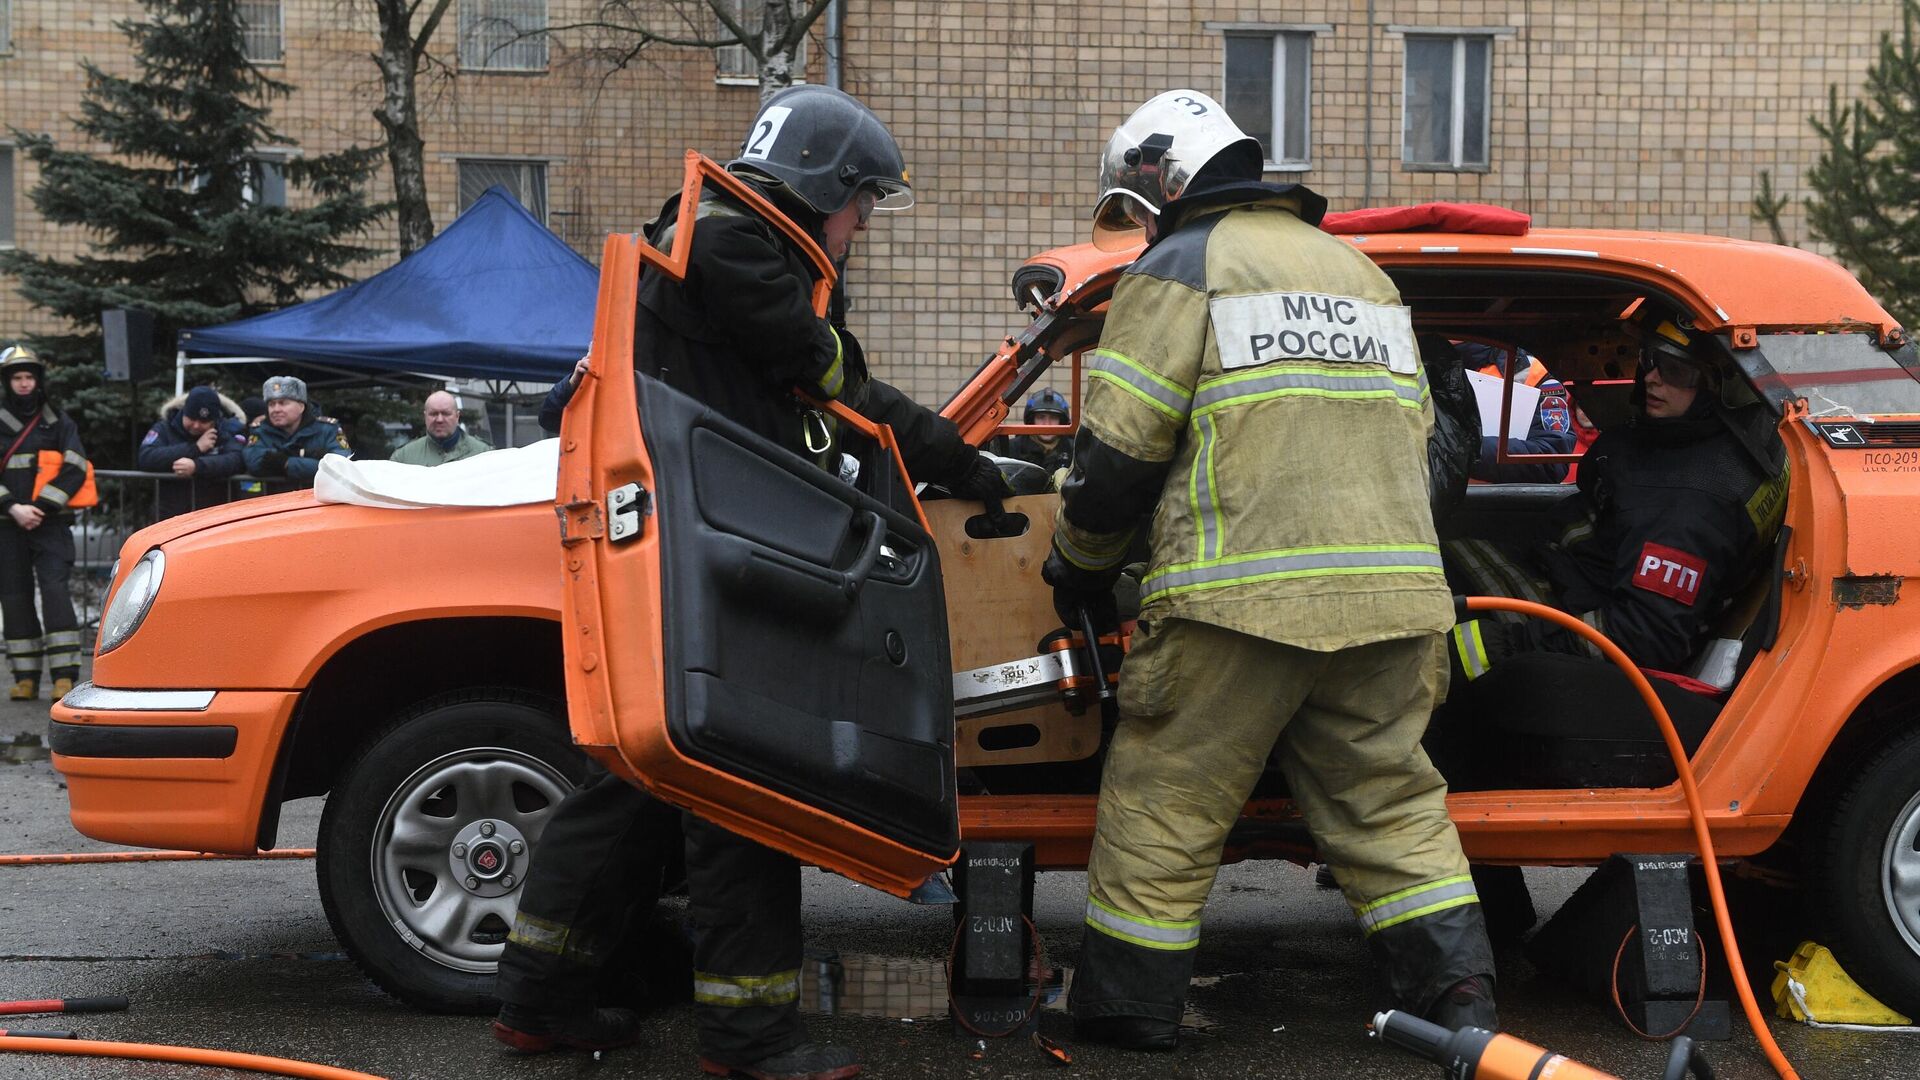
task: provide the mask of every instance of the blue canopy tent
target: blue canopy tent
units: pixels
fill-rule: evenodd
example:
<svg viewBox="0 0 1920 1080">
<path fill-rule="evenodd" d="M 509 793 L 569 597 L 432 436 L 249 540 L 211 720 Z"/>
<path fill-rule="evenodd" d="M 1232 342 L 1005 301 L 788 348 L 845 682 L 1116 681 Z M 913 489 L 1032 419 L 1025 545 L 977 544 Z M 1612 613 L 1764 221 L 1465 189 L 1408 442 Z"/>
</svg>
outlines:
<svg viewBox="0 0 1920 1080">
<path fill-rule="evenodd" d="M 599 272 L 538 221 L 501 186 L 490 189 L 427 245 L 376 275 L 319 299 L 220 326 L 181 331 L 175 389 L 184 390 L 186 365 L 294 362 L 332 373 L 376 378 L 406 375 L 550 383 L 567 373 L 590 345 Z"/>
</svg>

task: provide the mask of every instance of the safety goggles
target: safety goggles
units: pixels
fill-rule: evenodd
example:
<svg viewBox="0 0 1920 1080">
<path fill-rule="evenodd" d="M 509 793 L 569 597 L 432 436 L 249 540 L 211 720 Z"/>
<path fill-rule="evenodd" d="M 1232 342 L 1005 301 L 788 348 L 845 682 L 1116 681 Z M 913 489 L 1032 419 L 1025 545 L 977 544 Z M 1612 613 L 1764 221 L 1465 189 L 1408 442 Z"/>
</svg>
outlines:
<svg viewBox="0 0 1920 1080">
<path fill-rule="evenodd" d="M 1680 389 L 1693 389 L 1699 387 L 1705 376 L 1704 368 L 1692 362 L 1675 356 L 1660 354 L 1643 354 L 1638 370 L 1641 377 L 1645 377 L 1657 369 L 1664 384 Z"/>
</svg>

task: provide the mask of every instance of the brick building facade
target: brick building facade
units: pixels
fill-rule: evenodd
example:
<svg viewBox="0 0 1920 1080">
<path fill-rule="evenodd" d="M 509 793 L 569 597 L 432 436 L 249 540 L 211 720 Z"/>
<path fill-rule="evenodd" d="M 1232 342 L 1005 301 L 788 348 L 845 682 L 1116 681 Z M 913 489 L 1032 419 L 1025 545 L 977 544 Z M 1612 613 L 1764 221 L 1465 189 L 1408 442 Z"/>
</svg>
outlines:
<svg viewBox="0 0 1920 1080">
<path fill-rule="evenodd" d="M 1185 84 L 1222 98 L 1245 126 L 1262 134 L 1278 177 L 1306 181 L 1340 207 L 1450 199 L 1496 202 L 1532 212 L 1540 225 L 1578 224 L 1760 236 L 1748 213 L 1761 169 L 1773 171 L 1778 189 L 1795 194 L 1818 145 L 1805 117 L 1824 108 L 1830 84 L 1848 96 L 1859 86 L 1880 34 L 1898 24 L 1898 0 L 1721 2 L 1626 0 L 1308 0 L 1283 7 L 1227 0 L 845 0 L 844 84 L 888 119 L 905 149 L 920 203 L 912 212 L 882 217 L 855 251 L 853 321 L 882 375 L 937 405 L 1018 320 L 1007 285 L 1010 270 L 1032 251 L 1085 238 L 1096 156 L 1111 128 L 1143 98 Z M 433 52 L 456 75 L 422 80 L 429 175 L 436 224 L 443 226 L 489 181 L 513 184 L 565 240 L 597 260 L 600 235 L 645 221 L 675 183 L 684 146 L 727 158 L 758 104 L 753 83 L 722 76 L 734 59 L 697 49 L 649 46 L 616 71 L 573 30 L 487 50 L 488 14 L 561 27 L 592 15 L 595 0 L 457 0 Z M 46 227 L 28 202 L 35 168 L 4 148 L 6 127 L 54 133 L 67 146 L 83 86 L 81 57 L 114 71 L 131 70 L 126 41 L 113 23 L 140 13 L 133 0 L 0 0 L 0 242 L 59 254 L 82 250 L 86 237 Z M 372 16 L 344 0 L 272 0 L 245 5 L 257 13 L 258 50 L 298 92 L 274 111 L 273 123 L 311 152 L 379 141 Z M 0 278 L 0 339 L 42 320 Z M 807 77 L 822 79 L 824 21 L 812 30 Z M 1805 241 L 1798 211 L 1789 212 L 1789 238 Z"/>
</svg>

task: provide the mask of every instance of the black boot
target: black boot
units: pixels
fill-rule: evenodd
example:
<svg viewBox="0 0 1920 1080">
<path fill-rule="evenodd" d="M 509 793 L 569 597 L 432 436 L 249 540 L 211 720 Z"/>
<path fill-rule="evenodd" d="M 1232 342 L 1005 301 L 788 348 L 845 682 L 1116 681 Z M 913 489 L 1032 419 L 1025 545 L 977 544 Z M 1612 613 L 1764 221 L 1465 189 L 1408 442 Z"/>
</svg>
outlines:
<svg viewBox="0 0 1920 1080">
<path fill-rule="evenodd" d="M 543 1014 L 525 1007 L 505 1004 L 493 1025 L 494 1037 L 513 1050 L 522 1053 L 538 1053 L 558 1049 L 601 1051 L 632 1045 L 640 1041 L 640 1022 L 637 1013 L 627 1009 L 603 1008 L 577 1013 L 559 1015 Z"/>
<path fill-rule="evenodd" d="M 699 1066 L 703 1072 L 716 1076 L 746 1077 L 750 1080 L 845 1080 L 860 1073 L 863 1067 L 855 1052 L 845 1047 L 807 1043 L 745 1065 L 726 1065 L 703 1056 L 699 1060 Z"/>
<path fill-rule="evenodd" d="M 1441 994 L 1439 998 L 1428 1010 L 1426 1019 L 1436 1025 L 1453 1031 L 1468 1026 L 1490 1031 L 1498 1031 L 1498 1022 L 1490 980 L 1477 974 L 1457 983 Z"/>
<path fill-rule="evenodd" d="M 1145 1051 L 1170 1051 L 1178 1047 L 1178 1023 L 1142 1016 L 1122 1016 L 1077 1017 L 1075 1024 L 1075 1034 L 1078 1039 L 1130 1050 Z"/>
</svg>

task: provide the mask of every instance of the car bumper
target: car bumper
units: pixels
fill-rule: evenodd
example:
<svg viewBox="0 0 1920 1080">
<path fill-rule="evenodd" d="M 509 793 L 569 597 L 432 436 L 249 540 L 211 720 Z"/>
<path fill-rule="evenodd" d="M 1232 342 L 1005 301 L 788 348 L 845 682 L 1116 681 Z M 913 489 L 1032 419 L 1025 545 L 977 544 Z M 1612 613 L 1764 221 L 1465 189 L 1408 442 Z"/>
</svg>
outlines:
<svg viewBox="0 0 1920 1080">
<path fill-rule="evenodd" d="M 254 853 L 277 752 L 300 694 L 294 691 L 120 690 L 83 683 L 53 706 L 49 740 L 53 764 L 68 780 L 71 821 L 80 832 L 95 839 L 126 845 L 244 854 Z"/>
</svg>

